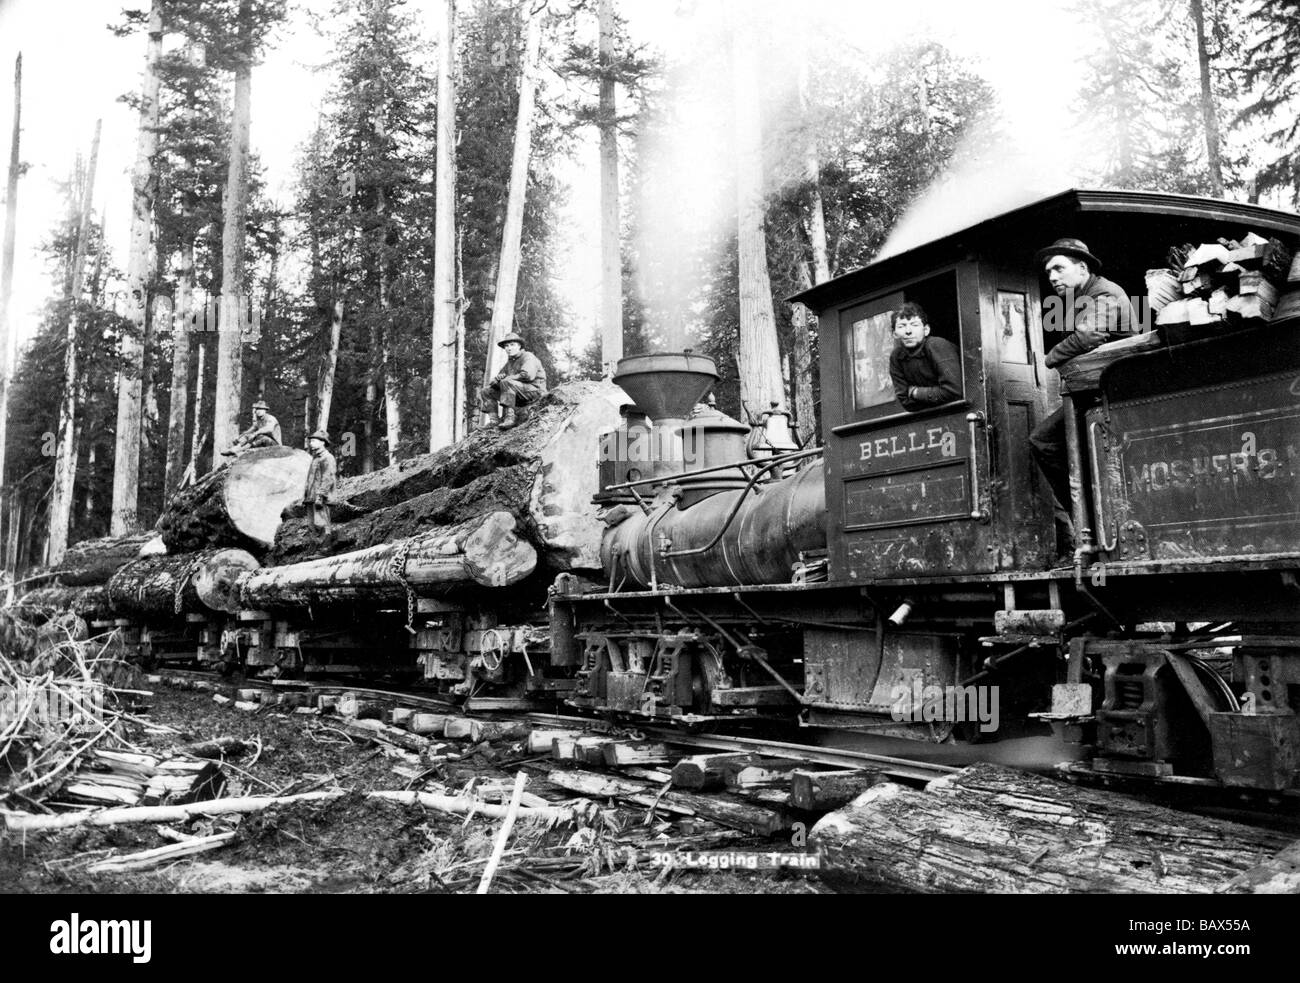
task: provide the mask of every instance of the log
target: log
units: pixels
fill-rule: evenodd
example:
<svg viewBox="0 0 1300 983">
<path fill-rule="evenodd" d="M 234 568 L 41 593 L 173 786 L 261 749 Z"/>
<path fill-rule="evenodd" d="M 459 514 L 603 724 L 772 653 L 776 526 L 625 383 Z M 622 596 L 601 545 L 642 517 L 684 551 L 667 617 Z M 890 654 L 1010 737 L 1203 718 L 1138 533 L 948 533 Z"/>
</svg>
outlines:
<svg viewBox="0 0 1300 983">
<path fill-rule="evenodd" d="M 82 541 L 68 548 L 61 562 L 51 569 L 63 585 L 72 587 L 104 584 L 124 565 L 142 556 L 165 552 L 165 547 L 157 533 L 143 533 L 117 537 L 106 537 Z"/>
<path fill-rule="evenodd" d="M 403 601 L 407 595 L 404 580 L 394 568 L 405 549 L 405 582 L 421 597 L 438 588 L 465 586 L 507 587 L 524 579 L 537 567 L 537 554 L 533 547 L 517 534 L 515 517 L 506 512 L 491 512 L 477 519 L 415 538 L 351 553 L 256 571 L 242 580 L 243 604 L 261 609 L 305 608 L 349 601 Z"/>
<path fill-rule="evenodd" d="M 182 491 L 169 501 L 155 527 L 171 553 L 185 553 L 211 547 L 229 546 L 261 551 L 272 546 L 284 507 L 301 500 L 310 459 L 307 452 L 286 447 L 272 447 L 248 451 L 229 464 L 212 471 L 193 486 Z"/>
<path fill-rule="evenodd" d="M 108 582 L 106 589 L 110 611 L 122 616 L 174 616 L 184 613 L 203 613 L 210 609 L 234 613 L 239 610 L 237 585 L 238 577 L 257 567 L 257 561 L 245 551 L 236 549 L 217 549 L 185 554 L 145 557 L 126 564 Z M 202 584 L 203 594 L 198 593 Z"/>
<path fill-rule="evenodd" d="M 253 555 L 242 549 L 228 548 L 209 552 L 198 562 L 192 579 L 195 592 L 201 604 L 212 610 L 229 614 L 237 614 L 242 606 L 240 602 L 240 583 L 245 575 L 260 568 L 260 564 Z"/>
<path fill-rule="evenodd" d="M 52 617 L 68 611 L 86 620 L 92 620 L 110 613 L 107 591 L 104 584 L 90 587 L 47 587 L 31 591 L 16 600 L 13 606 L 27 613 L 41 617 Z"/>
<path fill-rule="evenodd" d="M 406 460 L 387 468 L 341 480 L 335 495 L 334 517 L 337 549 L 345 551 L 371 547 L 394 538 L 405 538 L 428 528 L 457 524 L 486 510 L 512 511 L 551 570 L 598 570 L 601 530 L 591 498 L 598 490 L 599 436 L 619 425 L 618 407 L 629 400 L 619 388 L 608 382 L 579 382 L 557 387 L 532 408 L 529 420 L 512 430 L 479 430 L 434 453 Z M 283 518 L 272 554 L 277 565 L 319 555 L 318 540 L 303 509 L 293 509 Z"/>
<path fill-rule="evenodd" d="M 842 808 L 873 787 L 887 780 L 882 774 L 873 771 L 853 770 L 820 772 L 795 770 L 790 777 L 790 805 L 803 811 L 826 812 Z"/>
<path fill-rule="evenodd" d="M 672 770 L 672 783 L 675 788 L 694 790 L 721 789 L 725 784 L 726 766 L 730 764 L 748 764 L 758 761 L 757 756 L 751 754 L 722 753 L 716 754 L 697 755 L 684 758 L 675 763 Z"/>
<path fill-rule="evenodd" d="M 1179 812 L 1107 792 L 1089 789 L 999 766 L 981 764 L 931 782 L 922 792 L 887 782 L 870 789 L 845 808 L 823 817 L 811 830 L 810 843 L 820 851 L 822 876 L 836 887 L 938 893 L 1209 893 L 1230 877 L 1250 869 L 1288 844 L 1285 834 Z"/>
</svg>

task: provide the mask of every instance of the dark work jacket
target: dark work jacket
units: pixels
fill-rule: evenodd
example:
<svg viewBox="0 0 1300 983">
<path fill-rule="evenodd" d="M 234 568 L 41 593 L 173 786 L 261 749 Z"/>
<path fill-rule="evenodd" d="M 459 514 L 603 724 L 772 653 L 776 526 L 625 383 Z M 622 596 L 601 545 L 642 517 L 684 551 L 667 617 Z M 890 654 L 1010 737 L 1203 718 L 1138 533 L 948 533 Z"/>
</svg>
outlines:
<svg viewBox="0 0 1300 983">
<path fill-rule="evenodd" d="M 539 359 L 529 351 L 522 351 L 517 355 L 509 359 L 502 370 L 496 377 L 496 382 L 508 377 L 513 377 L 518 381 L 534 385 L 544 394 L 547 390 L 547 380 L 545 370 Z"/>
<path fill-rule="evenodd" d="M 897 399 L 907 411 L 914 411 L 960 399 L 962 394 L 960 358 L 957 348 L 945 339 L 930 335 L 916 349 L 910 352 L 899 342 L 890 355 L 890 373 Z M 918 387 L 914 397 L 907 395 L 912 386 Z"/>
<path fill-rule="evenodd" d="M 1066 362 L 1103 344 L 1123 337 L 1132 332 L 1133 311 L 1129 297 L 1116 283 L 1093 274 L 1079 291 L 1067 292 L 1065 297 L 1051 296 L 1044 303 L 1044 331 L 1065 330 L 1065 337 L 1048 352 L 1044 363 L 1050 368 L 1058 368 Z M 1053 317 L 1054 312 L 1065 316 Z"/>
</svg>

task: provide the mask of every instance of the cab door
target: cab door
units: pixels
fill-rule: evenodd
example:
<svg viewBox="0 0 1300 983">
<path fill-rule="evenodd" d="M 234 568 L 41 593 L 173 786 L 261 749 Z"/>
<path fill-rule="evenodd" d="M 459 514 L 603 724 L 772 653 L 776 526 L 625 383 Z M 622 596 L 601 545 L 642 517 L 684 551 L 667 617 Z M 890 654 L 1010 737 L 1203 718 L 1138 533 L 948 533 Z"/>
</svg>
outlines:
<svg viewBox="0 0 1300 983">
<path fill-rule="evenodd" d="M 1052 492 L 1033 458 L 1028 436 L 1059 402 L 1056 372 L 1046 369 L 1038 278 L 1024 271 L 984 262 L 981 266 L 981 296 L 987 404 L 984 411 L 995 468 L 992 483 L 992 522 L 998 543 L 998 566 L 1002 569 L 1035 569 L 1047 566 L 1054 553 Z"/>
</svg>

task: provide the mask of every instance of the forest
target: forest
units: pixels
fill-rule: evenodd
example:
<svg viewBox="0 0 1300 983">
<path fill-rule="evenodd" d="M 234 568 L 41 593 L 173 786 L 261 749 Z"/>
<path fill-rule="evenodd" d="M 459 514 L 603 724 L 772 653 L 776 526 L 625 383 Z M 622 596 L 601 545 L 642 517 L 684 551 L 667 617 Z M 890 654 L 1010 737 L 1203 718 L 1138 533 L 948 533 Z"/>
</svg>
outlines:
<svg viewBox="0 0 1300 983">
<path fill-rule="evenodd" d="M 966 175 L 1007 167 L 1001 103 L 980 62 L 923 37 L 868 56 L 840 38 L 832 7 L 688 0 L 677 5 L 694 29 L 666 51 L 638 37 L 620 0 L 332 0 L 306 18 L 283 0 L 158 0 L 119 11 L 110 29 L 141 44 L 140 88 L 121 95 L 139 116 L 128 250 L 110 250 L 99 201 L 98 131 L 67 166 L 64 215 L 44 233 L 48 296 L 37 330 L 1 371 L 3 557 L 10 578 L 60 559 L 69 543 L 150 528 L 172 494 L 212 469 L 262 398 L 280 420 L 285 445 L 300 447 L 317 427 L 331 432 L 342 476 L 368 472 L 450 444 L 477 422 L 477 390 L 496 369 L 497 339 L 516 331 L 543 363 L 552 383 L 607 377 L 621 354 L 690 348 L 712 354 L 719 368 L 718 407 L 745 421 L 777 401 L 790 409 L 803 440 L 817 434 L 817 323 L 785 297 L 872 260 L 923 196 Z M 1092 0 L 1071 6 L 1084 84 L 1060 99 L 1081 137 L 1078 172 L 1091 186 L 1159 190 L 1254 201 L 1293 210 L 1300 204 L 1300 0 Z M 271 195 L 249 122 L 275 93 L 257 85 L 259 59 L 304 28 L 320 32 L 329 47 L 326 100 L 298 151 L 292 197 Z M 583 323 L 560 282 L 569 262 L 564 231 L 578 180 L 598 185 L 601 269 L 598 324 Z M 13 206 L 21 191 L 21 63 L 15 67 L 15 123 L 7 169 L 7 270 L 0 274 L 0 317 L 12 285 Z M 599 140 L 599 175 L 573 166 L 581 145 Z M 717 222 L 689 213 L 704 200 Z M 782 31 L 756 28 L 784 17 Z"/>
</svg>

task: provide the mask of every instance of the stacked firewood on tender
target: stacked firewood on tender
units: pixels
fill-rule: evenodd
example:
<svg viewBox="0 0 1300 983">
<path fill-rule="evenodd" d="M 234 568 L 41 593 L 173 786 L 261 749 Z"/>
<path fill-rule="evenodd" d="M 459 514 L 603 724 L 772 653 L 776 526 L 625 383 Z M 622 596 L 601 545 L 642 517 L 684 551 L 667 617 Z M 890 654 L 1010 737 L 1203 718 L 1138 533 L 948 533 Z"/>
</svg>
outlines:
<svg viewBox="0 0 1300 983">
<path fill-rule="evenodd" d="M 1147 271 L 1148 298 L 1158 327 L 1175 326 L 1205 327 L 1223 325 L 1235 327 L 1260 325 L 1300 312 L 1300 266 L 1293 265 L 1292 252 L 1276 238 L 1268 239 L 1251 232 L 1238 241 L 1223 239 L 1213 243 L 1189 244 L 1172 247 L 1168 255 L 1169 268 Z"/>
</svg>

